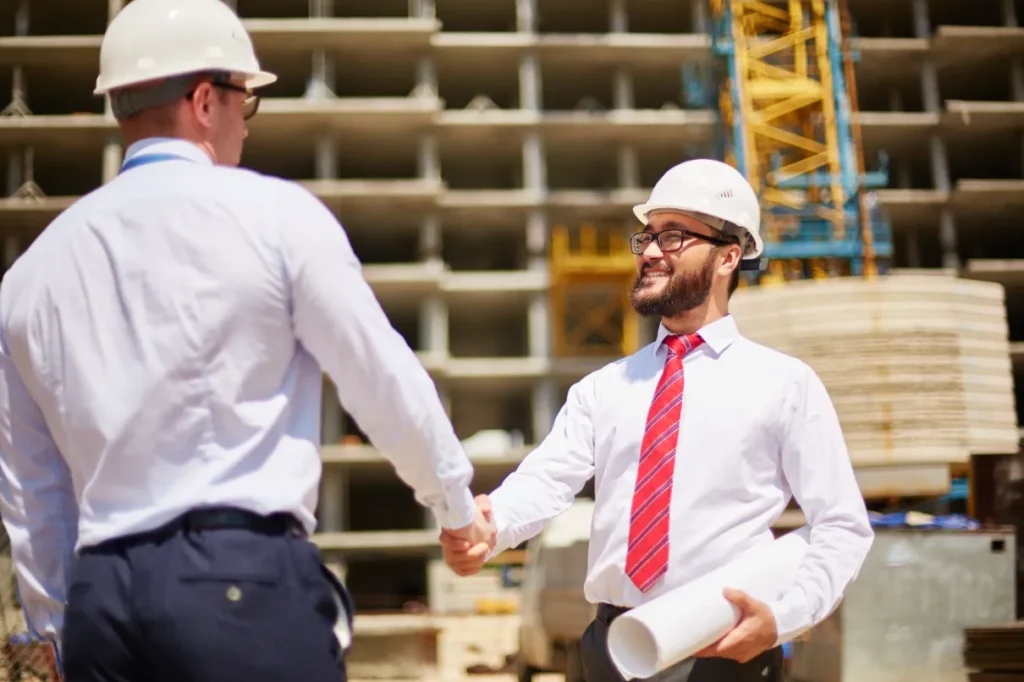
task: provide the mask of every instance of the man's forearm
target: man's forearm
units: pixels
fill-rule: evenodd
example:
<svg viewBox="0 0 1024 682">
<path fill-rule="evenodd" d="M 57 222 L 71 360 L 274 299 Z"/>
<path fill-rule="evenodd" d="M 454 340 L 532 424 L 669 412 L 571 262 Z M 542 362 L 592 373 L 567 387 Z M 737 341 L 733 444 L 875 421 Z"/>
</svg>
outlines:
<svg viewBox="0 0 1024 682">
<path fill-rule="evenodd" d="M 793 586 L 769 605 L 775 618 L 778 631 L 778 644 L 789 641 L 825 620 L 840 603 L 846 590 L 857 574 L 872 544 L 873 536 L 869 526 L 841 527 L 830 527 L 823 524 L 812 527 L 811 540 L 806 556 L 799 569 Z"/>
</svg>

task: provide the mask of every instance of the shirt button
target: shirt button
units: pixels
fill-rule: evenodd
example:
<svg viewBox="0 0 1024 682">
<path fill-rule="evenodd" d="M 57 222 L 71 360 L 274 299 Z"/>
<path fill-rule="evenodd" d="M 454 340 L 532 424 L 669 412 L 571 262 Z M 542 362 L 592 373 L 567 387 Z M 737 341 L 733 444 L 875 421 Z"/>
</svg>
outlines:
<svg viewBox="0 0 1024 682">
<path fill-rule="evenodd" d="M 233 585 L 227 589 L 226 596 L 229 601 L 235 602 L 239 601 L 242 597 L 242 592 L 237 586 Z"/>
</svg>

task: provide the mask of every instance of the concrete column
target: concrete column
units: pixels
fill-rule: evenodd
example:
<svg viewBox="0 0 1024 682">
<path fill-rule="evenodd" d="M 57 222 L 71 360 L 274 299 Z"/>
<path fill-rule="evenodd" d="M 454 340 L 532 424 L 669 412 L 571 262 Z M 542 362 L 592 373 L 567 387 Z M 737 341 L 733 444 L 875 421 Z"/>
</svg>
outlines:
<svg viewBox="0 0 1024 682">
<path fill-rule="evenodd" d="M 546 270 L 548 266 L 547 260 L 548 232 L 547 218 L 543 211 L 536 210 L 530 212 L 527 218 L 526 234 L 528 259 L 527 264 L 528 269 L 540 271 Z M 540 355 L 545 355 L 547 351 L 536 353 Z"/>
<path fill-rule="evenodd" d="M 7 235 L 4 239 L 4 246 L 3 251 L 4 261 L 3 265 L 5 270 L 10 268 L 16 260 L 21 255 L 21 246 L 19 237 L 15 235 Z"/>
<path fill-rule="evenodd" d="M 949 171 L 947 150 L 944 139 L 938 134 L 931 136 L 930 143 L 930 154 L 933 186 L 936 190 L 947 192 L 951 191 L 951 180 Z"/>
<path fill-rule="evenodd" d="M 705 34 L 710 32 L 706 9 L 706 0 L 691 0 L 692 18 L 692 33 Z"/>
<path fill-rule="evenodd" d="M 530 132 L 525 135 L 523 146 L 523 165 L 524 188 L 544 194 L 547 188 L 546 166 L 543 140 L 538 132 Z"/>
<path fill-rule="evenodd" d="M 416 0 L 416 4 L 418 5 L 416 13 L 411 13 L 411 16 L 426 19 L 436 19 L 436 5 L 434 0 Z"/>
<path fill-rule="evenodd" d="M 417 158 L 418 173 L 420 178 L 432 182 L 440 182 L 441 178 L 440 159 L 437 139 L 435 135 L 431 133 L 424 133 L 418 141 Z"/>
<path fill-rule="evenodd" d="M 535 111 L 542 109 L 542 89 L 540 69 L 536 55 L 528 54 L 521 58 L 519 67 L 520 109 Z"/>
<path fill-rule="evenodd" d="M 424 56 L 419 58 L 416 65 L 417 87 L 417 93 L 421 96 L 425 96 L 438 97 L 438 82 L 435 63 L 432 58 Z"/>
<path fill-rule="evenodd" d="M 446 357 L 448 353 L 448 307 L 440 293 L 433 293 L 421 302 L 419 323 L 420 327 L 421 349 L 431 354 Z M 419 248 L 421 262 L 439 265 L 442 261 L 442 245 L 441 222 L 437 215 L 429 215 L 424 218 L 420 229 Z"/>
<path fill-rule="evenodd" d="M 331 99 L 335 97 L 334 88 L 336 84 L 334 58 L 324 50 L 320 49 L 313 51 L 311 58 L 312 62 L 311 76 L 306 95 L 309 99 Z M 309 0 L 309 18 L 325 18 L 333 16 L 334 10 L 334 0 Z"/>
<path fill-rule="evenodd" d="M 124 148 L 118 136 L 112 135 L 108 138 L 103 150 L 102 163 L 102 180 L 104 184 L 111 181 L 118 173 L 123 160 Z M 125 0 L 108 0 L 108 22 L 112 20 L 123 7 Z M 109 96 L 104 96 L 104 116 L 106 120 L 113 122 L 114 118 Z"/>
<path fill-rule="evenodd" d="M 627 11 L 626 0 L 609 0 L 609 30 L 613 33 L 624 33 L 628 32 L 628 15 Z"/>
<path fill-rule="evenodd" d="M 1014 101 L 1024 101 L 1024 61 L 1019 56 L 1012 59 L 1010 67 L 1011 91 L 1011 96 Z"/>
<path fill-rule="evenodd" d="M 618 183 L 620 187 L 633 189 L 640 187 L 640 180 L 639 163 L 637 151 L 634 146 L 627 144 L 622 144 L 618 149 Z"/>
<path fill-rule="evenodd" d="M 420 321 L 422 344 L 422 351 L 435 355 L 448 356 L 448 327 L 449 321 L 447 305 L 439 295 L 432 295 L 422 301 L 420 312 Z"/>
<path fill-rule="evenodd" d="M 516 0 L 516 19 L 518 32 L 533 33 L 537 31 L 537 17 L 536 0 Z"/>
<path fill-rule="evenodd" d="M 337 465 L 324 467 L 324 474 L 321 478 L 321 483 L 324 493 L 319 501 L 319 507 L 318 530 L 329 532 L 339 532 L 345 529 L 348 521 L 344 496 L 338 495 L 340 487 L 345 483 L 345 473 L 339 469 Z"/>
<path fill-rule="evenodd" d="M 912 7 L 912 12 L 915 37 L 920 38 L 931 38 L 932 31 L 930 18 L 928 9 L 927 0 L 913 0 Z"/>
<path fill-rule="evenodd" d="M 960 261 L 957 251 L 957 237 L 955 219 L 950 209 L 943 209 L 940 215 L 939 234 L 939 239 L 943 254 L 942 259 L 943 267 L 959 269 Z M 952 184 L 949 170 L 947 150 L 944 140 L 938 135 L 933 135 L 930 141 L 930 149 L 933 185 L 937 190 L 950 193 Z"/>
<path fill-rule="evenodd" d="M 102 160 L 102 182 L 105 184 L 113 179 L 119 173 L 123 158 L 124 148 L 113 138 L 104 145 Z"/>
<path fill-rule="evenodd" d="M 324 467 L 321 479 L 317 524 L 319 532 L 342 532 L 348 529 L 348 477 L 346 472 L 337 465 L 329 465 Z M 343 580 L 347 572 L 346 562 L 340 557 L 328 556 L 325 561 L 326 567 Z"/>
<path fill-rule="evenodd" d="M 20 151 L 14 150 L 8 151 L 8 160 L 7 183 L 5 195 L 10 196 L 14 194 L 20 188 L 24 181 L 23 155 Z"/>
<path fill-rule="evenodd" d="M 940 216 L 939 233 L 939 239 L 943 254 L 942 257 L 942 267 L 947 268 L 951 268 L 959 271 L 961 264 L 957 250 L 958 240 L 955 219 L 950 209 L 944 208 L 941 212 Z"/>
<path fill-rule="evenodd" d="M 908 259 L 908 268 L 921 268 L 921 253 L 917 230 L 914 229 L 907 232 L 906 237 L 906 247 Z"/>
<path fill-rule="evenodd" d="M 537 293 L 530 301 L 528 311 L 528 339 L 530 357 L 551 358 L 551 321 L 548 295 L 544 293 Z M 534 385 L 531 400 L 532 443 L 538 443 L 549 431 L 558 409 L 556 400 L 557 392 L 555 381 L 550 378 L 543 378 Z M 532 211 L 528 217 L 527 227 L 528 267 L 536 271 L 545 271 L 548 266 L 546 257 L 548 241 L 547 218 L 541 211 Z"/>
<path fill-rule="evenodd" d="M 1014 0 L 1001 0 L 1001 11 L 1005 27 L 1019 27 L 1019 20 L 1015 7 Z"/>
<path fill-rule="evenodd" d="M 909 163 L 905 161 L 901 161 L 897 163 L 896 171 L 897 187 L 901 189 L 910 189 L 912 186 L 912 177 Z"/>
<path fill-rule="evenodd" d="M 614 77 L 613 92 L 613 106 L 617 109 L 633 109 L 635 105 L 634 83 L 631 72 L 627 69 L 621 68 L 616 70 Z"/>
<path fill-rule="evenodd" d="M 108 0 L 108 23 L 119 13 L 124 6 L 126 0 Z"/>
<path fill-rule="evenodd" d="M 530 301 L 528 311 L 528 344 L 530 357 L 551 358 L 550 313 L 548 295 L 543 292 L 534 295 Z M 548 433 L 557 410 L 555 402 L 556 389 L 553 379 L 544 378 L 534 385 L 531 400 L 531 422 L 533 442 L 538 442 Z M 527 231 L 528 268 L 535 271 L 546 271 L 548 266 L 546 257 L 548 237 L 547 221 L 543 211 L 533 211 L 528 216 Z"/>
<path fill-rule="evenodd" d="M 28 114 L 29 110 L 27 104 L 27 87 L 25 70 L 19 63 L 12 68 L 12 78 L 11 101 L 9 106 L 5 108 L 3 113 L 12 112 Z M 29 0 L 18 0 L 14 18 L 14 35 L 21 37 L 29 35 L 30 21 Z"/>
<path fill-rule="evenodd" d="M 933 62 L 928 58 L 924 63 L 921 74 L 922 82 L 922 98 L 925 111 L 932 113 L 941 113 L 941 99 L 937 71 Z"/>
<path fill-rule="evenodd" d="M 18 190 L 25 181 L 24 154 L 13 149 L 8 154 L 8 166 L 6 196 L 11 196 Z M 11 266 L 20 254 L 20 241 L 16 235 L 10 234 L 5 237 L 3 245 L 3 265 L 5 270 Z"/>
<path fill-rule="evenodd" d="M 534 387 L 532 397 L 532 445 L 541 442 L 549 433 L 560 406 L 557 401 L 557 387 L 554 379 L 546 378 L 539 381 Z"/>
<path fill-rule="evenodd" d="M 890 110 L 895 112 L 904 111 L 904 104 L 902 92 L 899 88 L 893 87 L 889 89 L 889 106 Z"/>
</svg>

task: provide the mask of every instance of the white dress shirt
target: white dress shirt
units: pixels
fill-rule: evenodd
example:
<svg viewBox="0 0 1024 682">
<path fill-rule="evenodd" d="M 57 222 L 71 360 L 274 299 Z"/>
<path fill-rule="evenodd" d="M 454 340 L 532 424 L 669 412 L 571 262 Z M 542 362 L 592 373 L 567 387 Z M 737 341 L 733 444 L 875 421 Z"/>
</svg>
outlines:
<svg viewBox="0 0 1024 682">
<path fill-rule="evenodd" d="M 639 592 L 625 572 L 630 511 L 647 411 L 666 360 L 665 328 L 661 327 L 656 342 L 628 357 L 599 369 L 572 386 L 548 436 L 491 495 L 499 533 L 497 551 L 512 547 L 539 533 L 548 521 L 565 511 L 588 480 L 594 476 L 596 490 L 585 592 L 588 601 L 633 608 L 716 568 L 754 545 L 772 540 L 771 528 L 794 495 L 812 528 L 810 549 L 798 573 L 795 586 L 770 606 L 775 616 L 782 643 L 824 619 L 839 602 L 846 587 L 858 573 L 874 536 L 832 404 L 818 376 L 803 362 L 743 338 L 729 315 L 699 330 L 705 342 L 684 358 L 684 394 L 670 508 L 670 554 L 668 574 L 646 593 Z"/>
<path fill-rule="evenodd" d="M 167 153 L 183 157 L 128 169 L 60 215 L 7 272 L 0 290 L 0 505 L 12 546 L 20 596 L 31 630 L 56 642 L 61 629 L 68 572 L 75 549 L 159 526 L 193 507 L 230 504 L 260 513 L 292 512 L 312 533 L 318 494 L 322 367 L 334 381 L 342 404 L 445 528 L 470 524 L 476 510 L 468 485 L 474 472 L 450 424 L 433 383 L 403 338 L 392 327 L 365 280 L 345 232 L 326 206 L 298 184 L 235 168 L 215 166 L 201 148 L 181 140 L 149 139 L 129 147 L 126 158 Z"/>
</svg>

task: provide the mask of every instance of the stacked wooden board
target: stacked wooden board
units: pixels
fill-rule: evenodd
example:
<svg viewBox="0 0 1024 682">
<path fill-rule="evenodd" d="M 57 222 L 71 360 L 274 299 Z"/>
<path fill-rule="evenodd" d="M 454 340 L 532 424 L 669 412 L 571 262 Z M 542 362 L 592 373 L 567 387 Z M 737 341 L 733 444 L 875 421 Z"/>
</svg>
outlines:
<svg viewBox="0 0 1024 682">
<path fill-rule="evenodd" d="M 1018 452 L 1018 436 L 1003 286 L 944 275 L 899 275 L 875 279 L 845 278 L 791 282 L 775 287 L 748 288 L 736 292 L 730 305 L 742 333 L 749 338 L 804 360 L 818 373 L 835 403 L 854 465 L 883 466 L 917 463 L 963 463 L 973 454 L 998 454 Z"/>
<path fill-rule="evenodd" d="M 964 666 L 971 671 L 969 675 L 970 682 L 1024 682 L 1024 620 L 1001 627 L 988 627 L 966 628 L 964 632 L 965 645 L 964 650 Z"/>
</svg>

